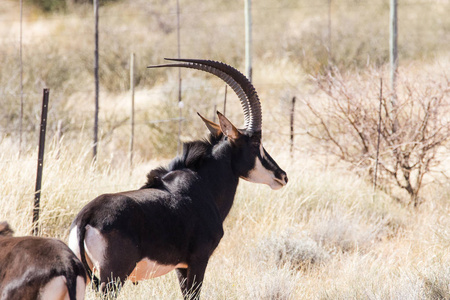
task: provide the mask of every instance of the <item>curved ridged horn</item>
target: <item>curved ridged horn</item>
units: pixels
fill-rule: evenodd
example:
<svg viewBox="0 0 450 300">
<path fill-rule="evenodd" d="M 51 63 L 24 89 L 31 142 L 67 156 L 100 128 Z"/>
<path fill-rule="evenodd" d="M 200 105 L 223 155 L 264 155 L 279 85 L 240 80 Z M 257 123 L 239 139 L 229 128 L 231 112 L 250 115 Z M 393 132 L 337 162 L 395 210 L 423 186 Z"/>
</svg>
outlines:
<svg viewBox="0 0 450 300">
<path fill-rule="evenodd" d="M 246 130 L 250 134 L 261 131 L 262 120 L 261 105 L 256 90 L 249 80 L 240 72 L 236 69 L 224 63 L 210 60 L 184 59 L 166 59 L 166 60 L 183 62 L 181 63 L 177 63 L 152 66 L 148 66 L 148 68 L 165 67 L 183 67 L 201 70 L 217 76 L 227 83 L 239 97 L 244 113 L 245 122 L 244 125 Z"/>
</svg>

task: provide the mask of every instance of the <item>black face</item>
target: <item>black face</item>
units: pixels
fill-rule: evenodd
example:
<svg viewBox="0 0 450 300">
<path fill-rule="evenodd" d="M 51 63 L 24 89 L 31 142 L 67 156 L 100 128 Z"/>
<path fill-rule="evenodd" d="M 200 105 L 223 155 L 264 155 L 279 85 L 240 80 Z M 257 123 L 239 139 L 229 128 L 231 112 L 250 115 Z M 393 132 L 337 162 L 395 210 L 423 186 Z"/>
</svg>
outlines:
<svg viewBox="0 0 450 300">
<path fill-rule="evenodd" d="M 248 136 L 244 134 L 237 139 L 231 142 L 232 148 L 232 163 L 233 169 L 237 175 L 243 178 L 247 178 L 249 173 L 255 166 L 255 160 L 258 155 L 259 149 L 259 145 Z"/>
<path fill-rule="evenodd" d="M 238 139 L 232 142 L 233 154 L 232 163 L 235 173 L 242 178 L 251 182 L 268 184 L 273 189 L 278 189 L 286 185 L 288 180 L 285 172 L 281 169 L 264 148 L 261 143 L 260 135 L 255 135 L 251 137 L 246 134 L 242 134 Z"/>
</svg>

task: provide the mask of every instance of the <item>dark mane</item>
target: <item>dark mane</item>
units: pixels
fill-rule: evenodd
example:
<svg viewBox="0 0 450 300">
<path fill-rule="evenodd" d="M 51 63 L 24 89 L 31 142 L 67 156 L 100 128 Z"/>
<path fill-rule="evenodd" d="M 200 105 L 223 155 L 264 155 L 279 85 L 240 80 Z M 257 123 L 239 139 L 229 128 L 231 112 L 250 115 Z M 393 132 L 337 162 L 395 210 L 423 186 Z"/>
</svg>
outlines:
<svg viewBox="0 0 450 300">
<path fill-rule="evenodd" d="M 210 156 L 213 148 L 220 140 L 221 137 L 217 137 L 211 134 L 207 139 L 183 143 L 183 151 L 182 155 L 175 158 L 171 161 L 168 167 L 159 167 L 150 171 L 147 175 L 147 182 L 140 189 L 155 188 L 161 188 L 163 184 L 162 178 L 168 173 L 172 171 L 184 169 L 198 170 L 204 161 L 204 159 Z"/>
</svg>

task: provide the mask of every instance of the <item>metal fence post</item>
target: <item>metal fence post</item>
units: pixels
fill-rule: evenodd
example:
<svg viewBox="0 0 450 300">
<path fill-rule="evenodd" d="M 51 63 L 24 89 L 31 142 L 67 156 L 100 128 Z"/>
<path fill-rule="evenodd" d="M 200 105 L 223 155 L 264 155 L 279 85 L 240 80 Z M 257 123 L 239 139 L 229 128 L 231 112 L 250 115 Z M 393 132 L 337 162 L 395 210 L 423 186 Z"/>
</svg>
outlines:
<svg viewBox="0 0 450 300">
<path fill-rule="evenodd" d="M 47 118 L 48 107 L 49 97 L 49 89 L 43 89 L 43 98 L 41 119 L 38 154 L 37 173 L 35 191 L 34 205 L 33 210 L 33 225 L 32 234 L 36 236 L 39 231 L 39 220 L 40 202 L 41 188 L 43 168 L 44 159 L 45 141 L 46 130 Z"/>
<path fill-rule="evenodd" d="M 132 171 L 133 165 L 134 138 L 135 124 L 135 101 L 134 97 L 135 95 L 134 74 L 134 59 L 135 55 L 136 54 L 132 53 L 130 59 L 130 81 L 131 103 L 131 110 L 130 114 L 131 132 L 130 137 L 129 154 L 129 158 L 130 172 Z"/>
<path fill-rule="evenodd" d="M 291 158 L 293 158 L 294 144 L 294 121 L 295 106 L 296 98 L 295 95 L 292 99 L 291 113 L 290 120 L 290 152 Z"/>
</svg>

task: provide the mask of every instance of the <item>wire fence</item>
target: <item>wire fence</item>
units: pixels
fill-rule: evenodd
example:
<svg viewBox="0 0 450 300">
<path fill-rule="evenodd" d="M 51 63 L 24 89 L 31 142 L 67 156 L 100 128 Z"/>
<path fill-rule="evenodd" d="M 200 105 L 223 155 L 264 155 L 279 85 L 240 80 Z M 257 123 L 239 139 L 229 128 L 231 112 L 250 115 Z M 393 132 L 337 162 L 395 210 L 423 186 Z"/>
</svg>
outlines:
<svg viewBox="0 0 450 300">
<path fill-rule="evenodd" d="M 205 30 L 205 23 L 199 20 L 218 20 L 207 24 L 208 32 L 215 31 L 219 35 L 228 30 L 243 32 L 243 5 L 230 5 L 226 7 L 215 8 L 210 6 L 181 6 L 178 12 L 174 1 L 173 5 L 167 4 L 162 11 L 150 6 L 145 9 L 137 10 L 116 11 L 100 8 L 99 14 L 101 30 L 107 30 L 110 23 L 119 20 L 130 20 L 141 17 L 149 17 L 153 19 L 160 19 L 174 26 L 178 13 L 181 19 L 181 27 L 182 37 L 179 45 L 175 37 L 171 36 L 165 42 L 164 49 L 171 53 L 175 53 L 178 46 L 184 49 L 196 48 L 198 41 L 192 36 Z M 382 8 L 382 1 L 348 1 L 306 1 L 284 5 L 274 2 L 256 2 L 252 5 L 253 21 L 253 42 L 259 46 L 255 48 L 255 52 L 259 52 L 266 42 L 277 43 L 276 35 L 281 33 L 270 29 L 275 26 L 266 16 L 286 15 L 303 17 L 307 16 L 314 21 L 311 26 L 324 25 L 319 31 L 329 31 L 316 39 L 326 48 L 328 35 L 332 39 L 341 28 L 336 24 L 344 22 L 347 15 L 341 11 L 355 11 L 363 13 Z M 78 14 L 53 14 L 45 16 L 47 22 L 57 21 L 66 24 L 88 24 L 73 30 L 39 30 L 35 28 L 40 19 L 29 17 L 23 19 L 23 34 L 25 52 L 32 50 L 33 45 L 32 41 L 47 39 L 67 42 L 82 36 L 90 40 L 93 38 L 93 15 L 84 13 Z M 15 25 L 20 21 L 19 2 L 10 2 L 9 7 L 18 14 L 0 14 L 0 24 L 11 25 L 0 40 L 0 51 L 9 47 L 18 48 L 19 34 Z M 400 21 L 415 23 L 417 18 L 423 18 L 411 12 L 435 9 L 437 4 L 447 8 L 449 0 L 416 0 L 399 2 Z M 441 36 L 445 38 L 437 38 L 435 44 L 440 46 L 447 44 L 449 35 L 445 30 L 445 23 L 438 28 L 445 32 L 440 34 L 434 26 L 416 26 L 412 31 L 406 27 L 400 28 L 400 35 L 408 38 Z M 256 88 L 281 94 L 290 89 L 294 94 L 298 90 L 289 86 L 299 84 L 288 79 L 272 82 L 261 77 L 254 80 Z M 208 94 L 217 91 L 217 87 L 200 87 L 185 81 L 183 85 L 183 93 L 197 93 L 201 90 Z M 124 36 L 136 33 L 142 33 L 143 29 L 135 26 L 126 26 L 118 23 L 113 33 Z M 119 120 L 102 120 L 100 125 L 110 130 L 129 125 L 126 117 Z M 136 120 L 135 125 L 144 126 L 163 123 L 178 122 L 180 118 L 171 117 L 148 121 Z M 87 131 L 93 124 L 89 117 L 81 123 L 64 128 L 65 131 Z M 0 135 L 17 134 L 21 129 L 11 121 L 11 124 L 0 125 Z M 174 86 L 152 88 L 145 96 L 151 98 L 163 94 L 169 94 Z M 17 88 L 0 90 L 1 95 L 14 99 L 21 95 Z M 39 98 L 40 92 L 35 92 L 26 87 L 22 94 L 29 102 L 31 98 Z M 77 94 L 83 94 L 87 97 L 92 97 L 94 93 L 93 87 L 77 89 Z M 23 133 L 37 133 L 37 126 L 24 126 Z M 93 109 L 85 106 L 77 108 L 79 113 L 90 113 Z M 141 52 L 148 50 L 149 45 L 141 44 Z M 135 108 L 136 114 L 145 113 L 145 109 Z M 333 41 L 333 51 L 338 48 L 337 41 Z M 172 106 L 173 110 L 179 109 L 175 100 Z M 386 15 L 388 10 L 384 9 L 379 14 Z M 100 48 L 104 49 L 109 46 L 101 43 Z M 286 110 L 286 120 L 289 120 L 289 110 Z M 386 25 L 381 31 L 387 32 L 387 18 Z M 290 22 L 295 25 L 301 23 L 294 20 Z M 61 97 L 67 97 L 64 92 L 60 92 Z M 186 116 L 181 121 L 187 121 L 190 116 Z M 438 19 L 444 18 L 445 14 L 441 14 Z M 226 22 L 220 19 L 225 16 Z M 356 36 L 348 36 L 349 40 Z M 425 18 L 430 21 L 430 15 Z M 133 44 L 135 49 L 139 44 Z M 289 25 L 289 21 L 282 24 Z M 296 95 L 290 94 L 288 98 Z M 290 45 L 284 45 L 285 49 Z"/>
<path fill-rule="evenodd" d="M 305 42 L 321 44 L 319 48 L 324 49 L 329 57 L 338 56 L 340 45 L 345 40 L 359 39 L 355 28 L 345 32 L 345 25 L 347 12 L 365 13 L 380 8 L 380 1 L 323 1 L 316 3 L 302 3 L 294 5 L 267 5 L 262 2 L 252 4 L 252 13 L 259 17 L 253 19 L 253 40 L 255 52 L 261 52 L 265 55 L 264 47 L 278 54 L 301 56 L 298 44 Z M 167 11 L 148 10 L 121 13 L 99 10 L 101 34 L 107 36 L 109 41 L 120 35 L 123 40 L 127 36 L 142 34 L 142 28 L 117 24 L 117 28 L 109 32 L 107 26 L 119 20 L 130 20 L 134 18 L 150 18 L 163 20 L 169 25 L 160 25 L 168 27 L 167 40 L 159 51 L 174 54 L 180 51 L 180 47 L 188 53 L 195 52 L 199 42 L 195 37 L 207 27 L 207 33 L 216 32 L 218 36 L 223 34 L 225 43 L 231 44 L 232 53 L 235 41 L 228 41 L 224 32 L 233 31 L 242 40 L 244 14 L 242 7 L 212 9 L 182 8 L 178 12 L 174 6 Z M 3 60 L 13 64 L 18 61 L 16 52 L 11 51 L 23 46 L 26 52 L 32 52 L 37 42 L 50 40 L 69 44 L 74 39 L 86 39 L 88 48 L 93 37 L 93 26 L 87 25 L 80 26 L 77 30 L 56 30 L 48 31 L 35 25 L 39 20 L 28 17 L 21 22 L 20 14 L 0 14 L 0 27 L 6 28 L 9 24 L 12 30 L 4 30 L 0 42 L 0 51 L 9 55 Z M 285 128 L 269 129 L 265 132 L 276 135 L 290 146 L 289 151 L 292 159 L 296 148 L 294 138 L 299 134 L 296 125 L 295 99 L 299 92 L 298 83 L 286 78 L 275 82 L 262 76 L 253 81 L 258 91 L 261 89 L 279 99 L 283 97 L 286 108 L 282 123 Z M 20 93 L 17 73 L 11 73 L 15 83 L 12 87 L 0 88 L 0 97 L 17 100 L 20 96 L 32 103 L 33 111 L 25 112 L 29 119 L 26 127 L 20 127 L 11 117 L 17 118 L 17 112 L 5 111 L 0 114 L 0 144 L 4 136 L 16 137 L 23 132 L 33 136 L 28 142 L 33 144 L 39 130 L 35 116 L 38 111 L 35 107 L 39 105 L 40 92 L 30 89 L 31 85 L 39 86 L 39 79 L 25 86 L 25 90 Z M 186 124 L 192 117 L 182 112 L 181 99 L 172 96 L 170 110 L 181 113 L 178 117 L 168 116 L 147 120 L 137 119 L 130 125 L 130 116 L 125 113 L 110 119 L 102 119 L 98 125 L 104 130 L 100 142 L 112 137 L 117 129 L 138 126 L 156 126 L 164 124 Z M 400 29 L 400 35 L 409 40 L 426 39 L 434 39 L 432 47 L 443 50 L 448 44 L 450 35 L 446 29 L 449 23 L 444 20 L 447 14 L 443 13 L 435 22 L 433 26 L 415 26 L 410 30 L 407 25 Z M 277 26 L 269 17 L 277 14 L 309 18 L 310 26 L 316 29 L 300 32 L 306 36 L 310 35 L 309 40 L 296 32 L 289 35 L 283 34 L 283 28 L 278 31 L 271 30 Z M 435 5 L 449 6 L 447 1 L 439 0 L 399 2 L 400 19 L 403 25 L 416 23 L 418 16 L 411 12 L 434 9 Z M 201 92 L 214 98 L 209 104 L 208 111 L 214 111 L 227 98 L 222 96 L 223 88 L 215 86 L 200 86 L 195 82 L 183 81 L 183 93 L 197 94 Z M 115 58 L 122 71 L 128 71 L 124 58 L 134 51 L 143 56 L 150 51 L 152 45 L 144 44 L 123 45 L 124 50 Z M 46 16 L 46 22 L 72 23 L 79 24 L 93 23 L 94 17 L 86 14 L 76 15 L 53 15 Z M 78 119 L 67 123 L 63 133 L 86 134 L 95 125 L 93 118 L 85 116 L 82 122 Z M 66 188 L 60 193 L 75 192 L 94 193 L 98 191 L 132 188 L 131 184 L 120 185 L 112 184 L 78 189 Z M 145 97 L 156 98 L 161 95 L 171 95 L 174 91 L 174 85 L 154 87 L 145 93 Z M 182 38 L 178 40 L 170 35 L 177 17 L 181 19 Z M 88 88 L 84 86 L 76 89 L 76 94 L 94 98 L 94 84 Z M 11 164 L 17 164 L 17 159 L 1 157 L 0 167 L 6 168 Z M 77 113 L 82 116 L 93 113 L 93 108 L 85 107 L 77 107 Z M 59 104 L 69 97 L 63 89 L 56 92 Z M 35 193 L 20 192 L 20 197 L 29 199 L 36 195 L 40 188 Z M 24 29 L 20 39 L 24 41 L 23 45 L 19 41 L 19 33 L 15 31 L 19 22 Z M 206 23 L 199 20 L 218 20 L 225 15 L 229 21 Z M 62 135 L 61 128 L 49 128 L 54 136 Z M 23 164 L 36 162 L 36 160 L 21 157 L 19 162 Z M 385 28 L 379 28 L 381 38 L 387 36 L 387 18 Z M 135 108 L 134 113 L 144 115 L 148 109 Z M 283 22 L 287 26 L 305 26 L 298 22 Z M 15 193 L 0 194 L 2 198 L 18 197 Z M 52 111 L 50 111 L 49 122 L 53 125 L 61 119 L 52 119 Z M 12 2 L 11 7 L 18 12 L 19 8 L 18 3 Z M 24 65 L 29 68 L 37 68 L 25 60 Z M 194 101 L 189 104 L 191 109 L 199 105 Z M 100 43 L 100 49 L 107 49 L 109 45 Z M 51 49 L 47 58 L 51 64 L 52 60 Z M 309 55 L 316 54 L 320 50 L 310 50 Z M 214 46 L 221 47 L 220 37 Z M 379 14 L 386 15 L 388 11 L 384 10 Z M 426 21 L 432 23 L 429 14 Z M 214 49 L 210 49 L 209 53 L 215 54 Z M 381 25 L 378 20 L 374 26 Z M 273 109 L 269 108 L 269 113 L 273 113 Z M 122 86 L 129 86 L 126 81 Z M 231 57 L 241 55 L 234 53 Z"/>
</svg>

